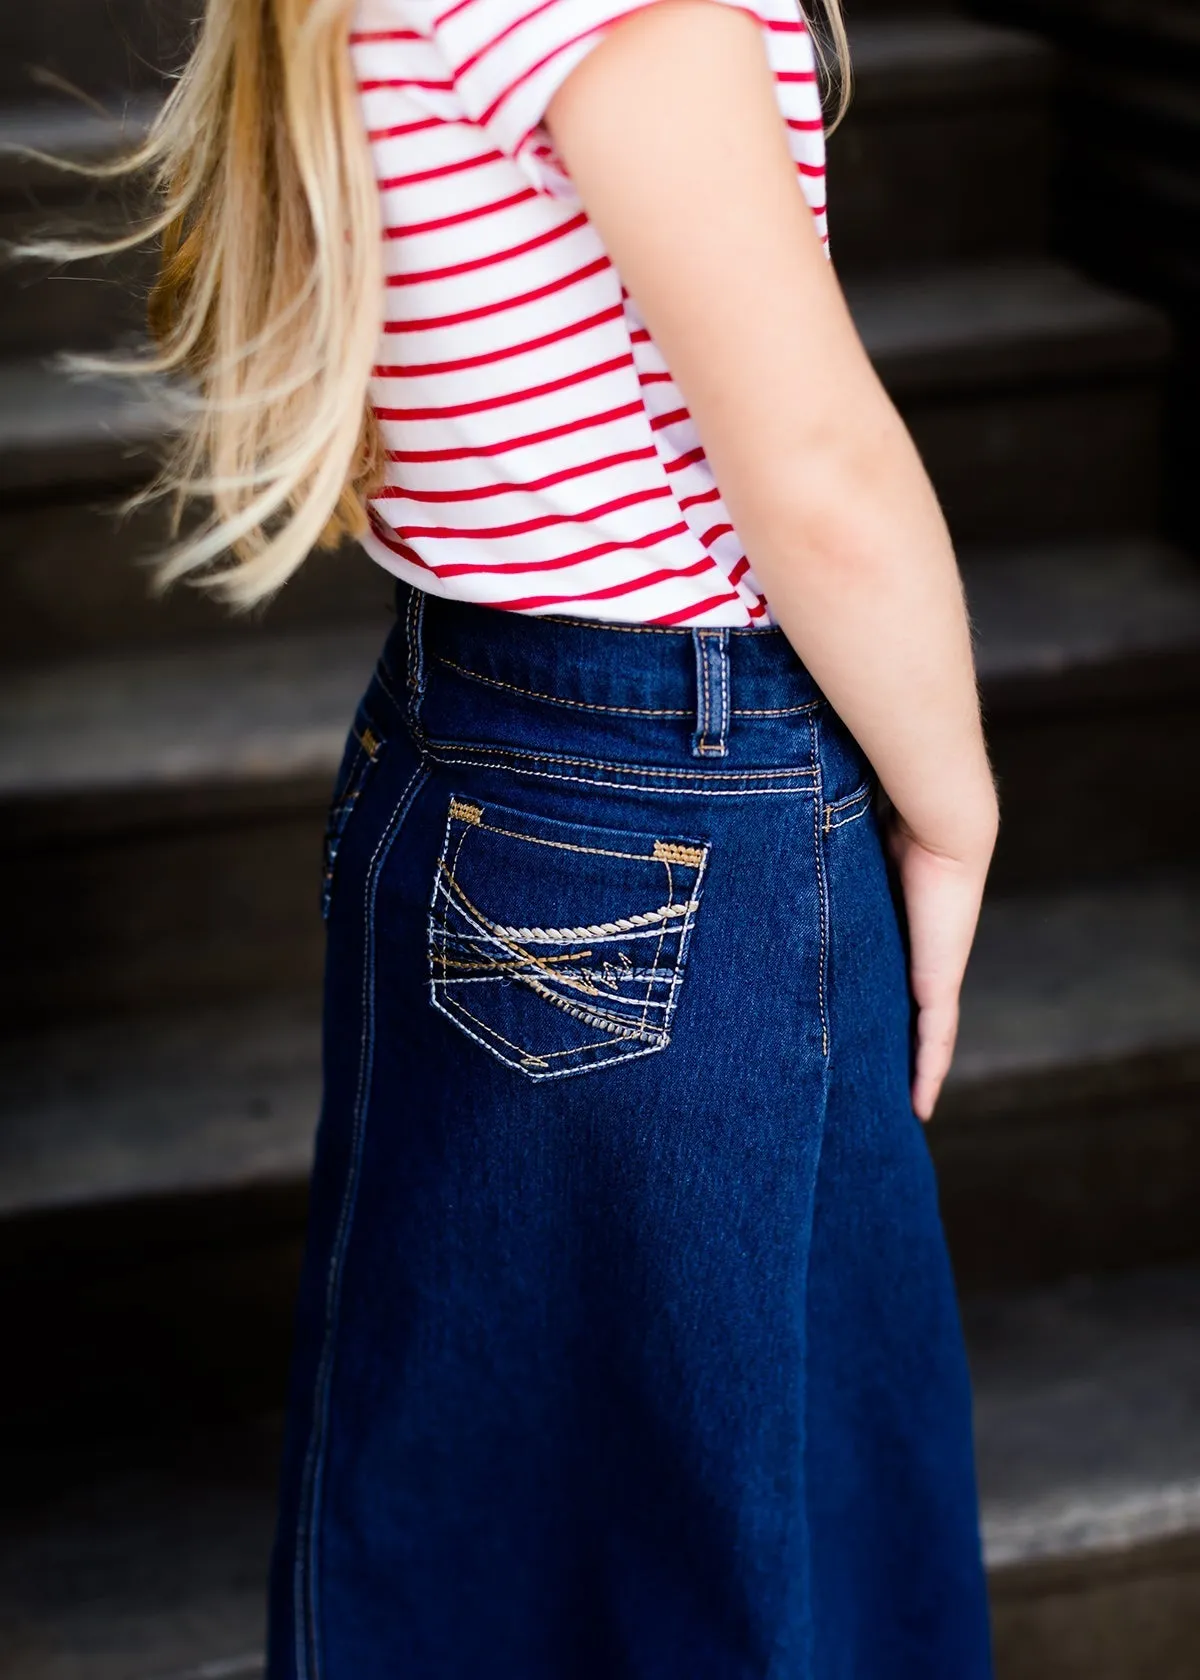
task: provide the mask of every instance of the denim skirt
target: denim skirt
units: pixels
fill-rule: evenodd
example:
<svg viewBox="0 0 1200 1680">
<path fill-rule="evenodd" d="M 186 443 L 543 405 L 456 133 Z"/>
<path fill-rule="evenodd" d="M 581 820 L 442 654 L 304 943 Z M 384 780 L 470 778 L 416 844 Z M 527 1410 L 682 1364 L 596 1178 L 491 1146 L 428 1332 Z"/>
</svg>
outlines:
<svg viewBox="0 0 1200 1680">
<path fill-rule="evenodd" d="M 322 899 L 328 926 L 323 1091 L 291 1384 L 270 1602 L 270 1680 L 986 1680 L 990 1664 L 965 1354 L 928 1151 L 908 1098 L 911 1018 L 904 957 L 865 761 L 780 632 L 600 625 L 451 603 L 401 585 L 398 618 L 353 723 L 328 820 Z"/>
</svg>

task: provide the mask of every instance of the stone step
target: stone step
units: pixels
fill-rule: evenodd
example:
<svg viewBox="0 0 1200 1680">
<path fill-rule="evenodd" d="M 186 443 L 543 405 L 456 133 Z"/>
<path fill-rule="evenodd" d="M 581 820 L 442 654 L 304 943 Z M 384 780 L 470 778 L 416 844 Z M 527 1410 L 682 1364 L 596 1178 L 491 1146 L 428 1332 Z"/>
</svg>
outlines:
<svg viewBox="0 0 1200 1680">
<path fill-rule="evenodd" d="M 0 1268 L 21 1287 L 10 1292 L 9 1345 L 21 1373 L 0 1410 L 36 1429 L 38 1418 L 76 1408 L 86 1394 L 89 1428 L 139 1432 L 276 1405 L 282 1392 L 320 1091 L 319 1003 L 315 982 L 307 991 L 48 1031 L 0 1043 Z"/>
<path fill-rule="evenodd" d="M 109 1242 L 126 1249 L 150 1238 L 161 1246 L 219 1233 L 212 1208 L 263 1197 L 301 1213 L 319 1097 L 319 1007 L 315 991 L 252 1003 L 128 1021 L 104 1021 L 0 1042 L 0 1225 L 8 1252 L 51 1246 L 60 1257 L 68 1247 L 92 1248 L 110 1224 Z"/>
<path fill-rule="evenodd" d="M 315 903 L 323 813 L 349 721 L 386 633 L 387 621 L 320 633 L 232 638 L 189 648 L 15 670 L 0 680 L 0 849 L 20 886 L 12 895 L 11 949 L 32 965 L 21 976 L 11 961 L 0 994 L 19 1019 L 136 1008 L 156 998 L 165 1004 L 309 981 L 319 972 L 322 934 Z"/>
<path fill-rule="evenodd" d="M 1200 1274 L 1181 1270 L 1143 1273 L 1100 1282 L 1077 1280 L 1046 1291 L 968 1304 L 966 1323 L 976 1385 L 977 1442 L 995 1623 L 998 1680 L 1145 1680 L 1192 1680 L 1200 1640 L 1200 1341 L 1194 1333 L 1200 1304 Z"/>
<path fill-rule="evenodd" d="M 847 292 L 864 340 L 912 430 L 959 541 L 1022 541 L 1152 527 L 1158 509 L 1163 370 L 1171 339 L 1165 321 L 1155 310 L 1091 282 L 1058 264 L 983 264 L 852 283 Z"/>
<path fill-rule="evenodd" d="M 1194 857 L 1200 799 L 1178 769 L 1200 754 L 1200 572 L 1194 560 L 1156 541 L 1132 541 L 990 550 L 966 556 L 963 569 L 975 626 L 989 740 L 1000 786 L 1004 817 L 994 876 L 997 885 L 1058 881 L 1066 883 Z"/>
<path fill-rule="evenodd" d="M 1092 270 L 1164 303 L 1191 324 L 1190 339 L 1200 316 L 1200 73 L 1185 78 L 1176 66 L 1161 74 L 1130 73 L 1125 67 L 1086 67 L 1072 75 L 1063 114 L 1059 169 L 1059 218 L 1064 238 Z M 1119 204 L 1127 221 L 1138 229 L 1137 241 L 1111 239 L 1112 205 Z M 1189 369 L 1186 382 L 1194 389 L 1194 379 Z"/>
<path fill-rule="evenodd" d="M 0 363 L 0 498 L 25 503 L 69 492 L 74 494 L 115 491 L 145 481 L 155 468 L 162 440 L 172 425 L 172 404 L 162 385 L 107 376 L 78 377 L 40 358 Z"/>
<path fill-rule="evenodd" d="M 1133 62 L 1178 61 L 1181 54 L 1200 60 L 1200 19 L 1192 0 L 979 0 L 972 8 L 1006 24 L 1017 24 L 1046 32 L 1062 40 L 1069 49 L 1109 50 Z"/>
<path fill-rule="evenodd" d="M 998 1680 L 1193 1680 L 1200 1629 L 1200 1340 L 1200 1274 L 1180 1269 L 999 1297 L 969 1305 L 966 1317 L 973 1364 L 985 1542 L 992 1589 Z M 73 1434 L 42 1453 L 10 1444 L 4 1455 L 5 1509 L 0 1521 L 0 1616 L 10 1680 L 259 1680 L 278 1430 L 269 1418 L 228 1430 L 96 1450 Z"/>
<path fill-rule="evenodd" d="M 30 152 L 92 165 L 107 162 L 140 140 L 159 102 L 132 94 L 110 115 L 75 101 L 0 108 L 0 356 L 46 354 L 68 347 L 79 349 L 105 347 L 144 330 L 145 297 L 153 266 L 147 251 L 62 267 L 18 260 L 8 254 L 24 241 L 49 235 L 91 241 L 122 231 L 143 208 L 134 188 L 90 181 L 73 171 L 54 168 Z"/>
<path fill-rule="evenodd" d="M 965 990 L 959 1052 L 945 1097 L 929 1135 L 940 1180 L 943 1212 L 960 1281 L 968 1290 L 995 1288 L 1200 1255 L 1195 1211 L 1200 1197 L 1200 881 L 1193 876 L 1166 876 L 1023 894 L 994 893 L 986 904 Z"/>
<path fill-rule="evenodd" d="M 832 250 L 840 272 L 846 275 L 913 264 L 954 263 L 1038 251 L 1047 240 L 1052 54 L 1039 38 L 951 14 L 861 16 L 857 9 L 850 14 L 855 95 L 851 113 L 829 143 Z"/>
<path fill-rule="evenodd" d="M 8 1020 L 34 1021 L 243 993 L 316 976 L 321 954 L 314 899 L 324 807 L 348 723 L 389 623 L 383 610 L 359 626 L 235 636 L 110 657 L 10 668 L 0 679 L 0 847 L 9 884 L 9 961 L 0 972 L 0 1006 Z M 1177 770 L 1200 750 L 1200 587 L 1190 561 L 1154 543 L 981 553 L 967 562 L 992 743 L 1007 817 L 996 876 L 999 884 L 1082 879 L 1193 855 L 1198 792 Z M 1131 779 L 1128 795 L 1113 800 L 1117 773 Z"/>
<path fill-rule="evenodd" d="M 272 632 L 368 622 L 383 624 L 392 610 L 393 578 L 353 543 L 332 554 L 314 553 L 267 609 L 251 614 L 233 614 L 202 592 L 183 585 L 157 595 L 146 562 L 171 544 L 164 508 L 146 508 L 125 519 L 114 516 L 111 497 L 97 496 L 0 507 L 0 666 L 85 659 L 130 649 L 161 650 L 204 640 L 255 640 L 262 632 L 264 617 Z"/>
<path fill-rule="evenodd" d="M 45 7 L 6 5 L 0 24 L 0 104 L 61 103 L 65 87 L 106 102 L 120 102 L 131 90 L 162 92 L 165 71 L 179 67 L 197 9 L 189 0 L 104 0 L 55 0 Z"/>
<path fill-rule="evenodd" d="M 1159 314 L 1049 263 L 971 266 L 854 284 L 851 296 L 868 346 L 906 413 L 961 539 L 1014 540 L 1146 528 L 1157 506 L 1160 370 L 1169 338 Z M 0 365 L 0 654 L 51 658 L 221 629 L 227 621 L 180 591 L 165 613 L 130 576 L 129 558 L 155 552 L 162 527 L 151 514 L 119 528 L 102 508 L 118 502 L 118 488 L 144 478 L 164 431 L 164 405 L 154 394 L 105 381 L 74 383 L 36 360 Z M 323 624 L 347 610 L 342 568 L 324 567 L 328 587 L 305 583 L 313 592 L 282 611 Z"/>
</svg>

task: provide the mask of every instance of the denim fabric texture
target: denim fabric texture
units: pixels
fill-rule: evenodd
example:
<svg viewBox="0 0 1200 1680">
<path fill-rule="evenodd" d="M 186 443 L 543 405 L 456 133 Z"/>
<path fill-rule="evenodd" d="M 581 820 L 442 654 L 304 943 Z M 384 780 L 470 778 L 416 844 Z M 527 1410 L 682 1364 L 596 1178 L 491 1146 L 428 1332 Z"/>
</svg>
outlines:
<svg viewBox="0 0 1200 1680">
<path fill-rule="evenodd" d="M 991 1673 L 965 1356 L 927 1146 L 908 1102 L 910 1011 L 903 955 L 864 759 L 779 631 L 679 630 L 527 617 L 441 600 L 401 586 L 398 619 L 355 719 L 331 807 L 321 898 L 328 920 L 323 1099 L 298 1317 L 270 1605 L 269 1680 L 986 1680 Z"/>
</svg>

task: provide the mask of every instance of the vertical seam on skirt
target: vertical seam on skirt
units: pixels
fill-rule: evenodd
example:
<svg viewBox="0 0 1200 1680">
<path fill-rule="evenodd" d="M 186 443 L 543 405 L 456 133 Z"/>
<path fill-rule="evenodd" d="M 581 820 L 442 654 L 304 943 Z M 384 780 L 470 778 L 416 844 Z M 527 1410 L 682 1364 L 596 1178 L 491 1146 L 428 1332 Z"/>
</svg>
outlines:
<svg viewBox="0 0 1200 1680">
<path fill-rule="evenodd" d="M 375 902 L 380 875 L 415 798 L 430 769 L 423 757 L 393 810 L 368 867 L 364 898 L 363 1021 L 349 1166 L 326 1280 L 324 1337 L 314 1387 L 313 1412 L 301 1486 L 294 1579 L 295 1657 L 298 1680 L 319 1680 L 316 1535 L 320 1517 L 320 1500 L 344 1260 L 353 1221 L 365 1133 L 374 1050 Z"/>
<path fill-rule="evenodd" d="M 797 1652 L 774 1652 L 768 1671 L 768 1680 L 784 1680 L 784 1671 L 777 1666 L 780 1661 L 787 1660 L 786 1675 L 809 1676 L 813 1674 L 815 1635 L 813 1620 L 812 1556 L 813 1550 L 809 1500 L 810 1478 L 810 1430 L 809 1426 L 811 1346 L 810 1302 L 812 1261 L 815 1237 L 818 1199 L 828 1120 L 831 1078 L 830 1058 L 822 1059 L 820 1123 L 813 1167 L 808 1217 L 808 1229 L 803 1264 L 802 1312 L 803 1316 L 803 1392 L 801 1412 L 799 1454 L 801 1535 L 803 1544 L 802 1570 L 789 1571 L 803 1597 L 801 1622 L 803 1645 L 796 1668 L 791 1667 Z"/>
</svg>

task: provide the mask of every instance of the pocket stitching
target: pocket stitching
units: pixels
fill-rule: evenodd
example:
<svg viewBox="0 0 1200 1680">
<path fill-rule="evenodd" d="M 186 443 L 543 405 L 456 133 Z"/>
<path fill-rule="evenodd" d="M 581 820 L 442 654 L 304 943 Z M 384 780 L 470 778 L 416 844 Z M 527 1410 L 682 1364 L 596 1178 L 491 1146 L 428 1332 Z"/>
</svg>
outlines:
<svg viewBox="0 0 1200 1680">
<path fill-rule="evenodd" d="M 872 784 L 868 783 L 851 795 L 837 802 L 824 806 L 823 832 L 827 835 L 834 830 L 858 820 L 870 810 L 874 790 Z"/>
<path fill-rule="evenodd" d="M 489 940 L 526 962 L 533 972 L 541 976 L 541 986 L 527 975 L 515 971 L 514 978 L 520 979 L 548 1001 L 570 1012 L 569 1001 L 556 997 L 544 984 L 545 980 L 557 978 L 564 971 L 551 971 L 523 948 L 525 942 L 519 936 L 525 932 L 550 934 L 578 932 L 579 938 L 547 939 L 547 943 L 578 943 L 589 938 L 588 930 L 514 929 L 491 922 L 466 894 L 456 879 L 457 864 L 468 829 L 465 829 L 455 853 L 455 861 L 447 872 L 448 885 L 475 924 L 485 931 L 470 937 L 471 942 L 482 946 Z M 662 968 L 661 955 L 667 929 L 667 921 L 664 916 L 658 935 L 658 946 L 652 963 L 646 998 L 643 1002 L 642 1024 L 649 1031 L 647 1019 L 653 985 Z M 444 917 L 441 962 L 442 971 L 441 982 L 443 986 L 457 982 L 450 982 L 446 972 L 450 965 L 448 950 L 450 934 L 447 921 Z M 684 905 L 676 907 L 673 902 L 662 908 L 665 912 L 678 907 L 683 917 L 683 924 L 679 931 L 681 944 L 691 917 L 698 905 L 694 897 Z M 606 1026 L 607 1019 L 601 1011 L 584 1011 L 582 1005 L 577 1005 L 581 1012 L 579 1018 L 588 1020 L 592 1024 Z M 613 1016 L 613 1024 L 620 1036 L 627 1036 L 630 1030 L 627 1023 L 618 1023 Z M 627 939 L 628 933 L 613 936 Z M 596 924 L 601 927 L 610 927 L 615 924 Z M 495 967 L 504 968 L 505 964 L 496 962 Z M 632 856 L 636 854 L 605 854 Z M 628 918 L 633 922 L 641 918 Z M 661 912 L 654 912 L 647 915 L 657 915 Z M 669 875 L 670 865 L 665 865 Z M 632 937 L 641 937 L 636 932 Z"/>
<path fill-rule="evenodd" d="M 620 925 L 642 918 L 627 918 L 575 930 L 511 928 L 491 922 L 466 895 L 456 877 L 467 834 L 474 828 L 487 828 L 511 838 L 580 853 L 662 863 L 667 874 L 668 904 L 660 910 L 678 910 L 681 919 L 674 928 L 670 916 L 663 917 L 650 970 L 635 971 L 637 980 L 647 980 L 639 1022 L 622 1021 L 559 996 L 546 982 L 575 978 L 533 961 L 532 966 L 546 978 L 540 984 L 519 973 L 514 977 L 550 1005 L 605 1032 L 603 1041 L 537 1054 L 517 1045 L 474 1013 L 447 989 L 471 982 L 449 978 L 451 929 L 447 914 L 441 914 L 438 943 L 429 946 L 441 972 L 431 974 L 431 1001 L 436 1009 L 498 1058 L 531 1078 L 546 1078 L 587 1071 L 667 1048 L 709 853 L 707 841 L 690 848 L 697 856 L 695 880 L 686 901 L 676 902 L 671 861 L 654 852 L 621 852 L 610 848 L 585 846 L 522 833 L 474 818 L 469 822 L 458 815 L 463 827 L 451 858 L 450 845 L 457 806 L 463 802 L 451 798 L 430 906 L 431 924 L 438 916 L 440 895 L 450 903 L 449 887 L 483 933 L 465 936 L 472 946 L 486 948 L 484 941 L 506 934 L 572 935 L 595 942 L 653 936 L 651 928 L 641 931 Z M 631 1040 L 640 1047 L 587 1064 L 538 1073 L 533 1072 L 558 1056 L 578 1057 L 591 1050 L 608 1048 L 622 1040 Z M 663 951 L 669 932 L 678 941 L 675 961 L 663 963 Z M 664 1014 L 660 1026 L 650 1023 L 650 1008 L 661 1005 Z M 513 1063 L 497 1049 L 498 1043 L 507 1046 L 521 1061 Z M 654 998 L 655 987 L 665 982 L 669 995 L 661 1001 Z M 528 960 L 532 954 L 517 947 L 519 956 Z M 471 1020 L 487 1038 L 465 1024 Z M 628 1000 L 636 1010 L 637 998 Z M 656 841 L 654 845 L 678 843 Z"/>
</svg>

